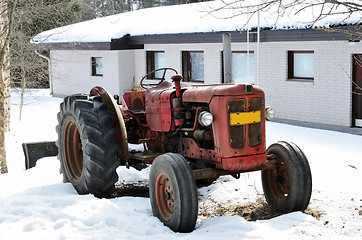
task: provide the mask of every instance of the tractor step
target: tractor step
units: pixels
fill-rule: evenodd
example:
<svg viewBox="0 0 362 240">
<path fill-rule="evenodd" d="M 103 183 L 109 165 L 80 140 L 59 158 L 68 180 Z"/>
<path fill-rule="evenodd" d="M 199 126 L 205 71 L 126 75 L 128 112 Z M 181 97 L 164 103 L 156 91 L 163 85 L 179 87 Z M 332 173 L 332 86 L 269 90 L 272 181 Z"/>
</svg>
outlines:
<svg viewBox="0 0 362 240">
<path fill-rule="evenodd" d="M 130 153 L 130 158 L 141 161 L 147 163 L 152 163 L 154 159 L 160 155 L 162 155 L 162 153 L 156 152 L 147 151 L 143 152 L 138 152 Z"/>
<path fill-rule="evenodd" d="M 38 159 L 45 158 L 43 157 L 57 156 L 58 152 L 58 149 L 54 142 L 38 142 L 34 143 L 23 143 L 22 145 L 25 157 L 25 164 L 26 170 L 35 166 Z"/>
</svg>

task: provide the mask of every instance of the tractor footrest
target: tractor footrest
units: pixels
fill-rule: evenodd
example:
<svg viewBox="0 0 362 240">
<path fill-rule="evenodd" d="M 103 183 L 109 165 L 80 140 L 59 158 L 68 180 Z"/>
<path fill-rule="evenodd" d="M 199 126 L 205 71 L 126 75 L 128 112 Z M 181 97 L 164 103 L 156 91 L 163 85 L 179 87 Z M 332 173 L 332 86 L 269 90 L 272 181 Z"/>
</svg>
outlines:
<svg viewBox="0 0 362 240">
<path fill-rule="evenodd" d="M 147 163 L 152 163 L 154 159 L 158 156 L 162 154 L 162 153 L 147 151 L 143 152 L 140 152 L 130 153 L 130 158 L 141 161 Z"/>
</svg>

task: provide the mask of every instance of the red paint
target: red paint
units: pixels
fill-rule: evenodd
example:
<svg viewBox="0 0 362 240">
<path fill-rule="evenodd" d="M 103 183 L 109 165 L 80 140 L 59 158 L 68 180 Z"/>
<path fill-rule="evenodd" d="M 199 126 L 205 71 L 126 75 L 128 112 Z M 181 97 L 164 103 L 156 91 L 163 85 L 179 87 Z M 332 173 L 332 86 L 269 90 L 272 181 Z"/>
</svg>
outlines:
<svg viewBox="0 0 362 240">
<path fill-rule="evenodd" d="M 216 167 L 222 169 L 230 171 L 246 171 L 254 169 L 266 163 L 267 158 L 266 154 L 257 154 L 259 155 L 244 156 L 229 158 L 224 158 L 218 159 L 219 161 L 216 165 Z"/>
<path fill-rule="evenodd" d="M 181 154 L 192 161 L 199 159 L 210 163 L 217 168 L 234 172 L 247 171 L 258 167 L 266 163 L 265 130 L 265 113 L 264 92 L 260 87 L 252 86 L 252 93 L 246 92 L 246 85 L 242 84 L 228 84 L 193 86 L 188 86 L 180 82 L 181 76 L 176 74 L 173 78 L 175 84 L 165 81 L 161 83 L 156 87 L 148 89 L 142 92 L 129 92 L 124 94 L 122 98 L 122 109 L 129 119 L 133 119 L 138 122 L 139 129 L 137 130 L 143 142 L 149 143 L 150 149 L 165 152 L 172 150 Z M 244 136 L 245 142 L 244 146 L 239 148 L 231 147 L 230 142 L 229 123 L 229 119 L 227 107 L 230 100 L 239 99 L 244 99 L 246 103 L 246 111 L 249 111 L 249 102 L 251 98 L 260 98 L 263 100 L 262 105 L 261 144 L 251 148 L 248 143 L 249 125 L 245 125 Z M 192 135 L 195 130 L 200 129 L 197 119 L 198 114 L 206 108 L 213 116 L 213 121 L 210 130 L 213 135 L 214 149 L 206 149 L 201 147 L 198 141 L 203 141 L 193 139 Z M 193 112 L 192 119 L 188 118 L 189 126 L 179 129 L 185 119 L 183 113 L 188 110 Z"/>
<path fill-rule="evenodd" d="M 174 93 L 173 84 L 165 81 L 160 84 L 156 87 L 147 90 L 145 97 L 146 101 L 146 116 L 148 124 L 151 130 L 158 131 L 167 132 L 171 130 L 172 111 L 171 104 L 171 94 Z"/>
<path fill-rule="evenodd" d="M 181 91 L 181 85 L 180 83 L 183 77 L 181 76 L 183 75 L 175 75 L 170 78 L 174 81 L 176 93 L 176 97 L 179 98 L 180 98 L 182 94 Z"/>
</svg>

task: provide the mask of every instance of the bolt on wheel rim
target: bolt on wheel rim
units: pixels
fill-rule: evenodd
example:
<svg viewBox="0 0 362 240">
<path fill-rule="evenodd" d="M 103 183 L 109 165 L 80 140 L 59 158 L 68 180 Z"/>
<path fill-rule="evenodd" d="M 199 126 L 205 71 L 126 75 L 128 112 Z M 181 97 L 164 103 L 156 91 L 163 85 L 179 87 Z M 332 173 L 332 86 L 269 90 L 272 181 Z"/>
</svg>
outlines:
<svg viewBox="0 0 362 240">
<path fill-rule="evenodd" d="M 287 167 L 283 161 L 279 160 L 278 159 L 278 163 L 275 169 L 269 170 L 267 175 L 268 181 L 268 185 L 269 183 L 271 193 L 276 200 L 280 202 L 285 200 L 288 196 L 290 188 L 290 182 L 289 175 L 287 169 Z"/>
<path fill-rule="evenodd" d="M 163 219 L 166 221 L 170 220 L 172 216 L 174 208 L 174 198 L 173 189 L 171 183 L 171 182 L 167 176 L 163 173 L 159 173 L 156 179 L 155 185 L 155 189 L 156 203 L 159 211 Z"/>
</svg>

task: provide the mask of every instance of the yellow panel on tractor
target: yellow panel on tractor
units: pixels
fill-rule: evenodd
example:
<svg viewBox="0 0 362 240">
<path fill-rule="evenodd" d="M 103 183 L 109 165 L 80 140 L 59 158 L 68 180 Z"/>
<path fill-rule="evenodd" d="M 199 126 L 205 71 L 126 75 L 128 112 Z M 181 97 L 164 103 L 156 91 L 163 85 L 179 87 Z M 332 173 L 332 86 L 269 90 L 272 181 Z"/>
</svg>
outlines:
<svg viewBox="0 0 362 240">
<path fill-rule="evenodd" d="M 254 111 L 250 112 L 238 112 L 230 113 L 230 124 L 231 126 L 238 125 L 242 125 L 256 123 L 261 122 L 261 111 Z"/>
</svg>

